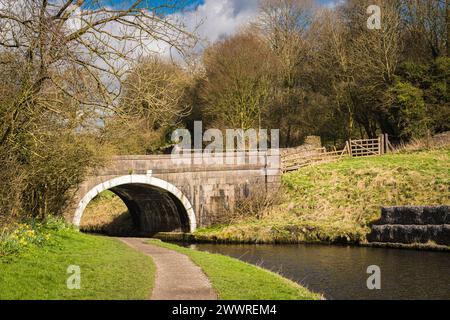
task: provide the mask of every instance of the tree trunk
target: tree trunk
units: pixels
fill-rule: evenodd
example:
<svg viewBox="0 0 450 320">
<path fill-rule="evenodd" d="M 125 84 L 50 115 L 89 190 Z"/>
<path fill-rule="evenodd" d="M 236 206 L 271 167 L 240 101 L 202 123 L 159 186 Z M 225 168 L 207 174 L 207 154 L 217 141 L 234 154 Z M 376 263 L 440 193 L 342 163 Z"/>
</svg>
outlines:
<svg viewBox="0 0 450 320">
<path fill-rule="evenodd" d="M 450 0 L 446 0 L 445 4 L 446 6 L 445 11 L 446 9 L 446 23 L 447 39 L 446 48 L 447 52 L 447 56 L 450 57 Z"/>
</svg>

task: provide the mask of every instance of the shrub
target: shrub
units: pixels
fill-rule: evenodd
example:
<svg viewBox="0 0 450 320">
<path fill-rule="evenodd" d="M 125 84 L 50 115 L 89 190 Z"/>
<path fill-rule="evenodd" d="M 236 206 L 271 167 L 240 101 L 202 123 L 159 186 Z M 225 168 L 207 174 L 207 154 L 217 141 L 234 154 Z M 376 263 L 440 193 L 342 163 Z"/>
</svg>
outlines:
<svg viewBox="0 0 450 320">
<path fill-rule="evenodd" d="M 250 195 L 246 197 L 240 198 L 236 201 L 236 205 L 234 214 L 230 215 L 230 221 L 222 221 L 225 223 L 234 221 L 238 221 L 245 218 L 253 218 L 260 219 L 272 208 L 276 205 L 281 203 L 282 199 L 282 195 L 279 189 L 271 190 L 267 192 L 264 186 L 253 191 Z"/>
<path fill-rule="evenodd" d="M 402 140 L 410 140 L 413 138 L 419 138 L 426 135 L 430 121 L 426 113 L 426 106 L 423 97 L 423 92 L 418 88 L 407 82 L 399 82 L 388 91 L 392 96 L 392 104 L 390 112 L 393 126 L 396 130 L 396 136 Z"/>
<path fill-rule="evenodd" d="M 26 223 L 20 223 L 9 229 L 3 229 L 0 234 L 0 257 L 4 257 L 19 254 L 28 248 L 28 247 L 37 246 L 41 247 L 51 240 L 51 234 L 55 232 L 67 231 L 72 229 L 66 222 L 61 219 L 50 217 L 43 222 L 39 222 L 36 220 L 32 220 Z"/>
</svg>

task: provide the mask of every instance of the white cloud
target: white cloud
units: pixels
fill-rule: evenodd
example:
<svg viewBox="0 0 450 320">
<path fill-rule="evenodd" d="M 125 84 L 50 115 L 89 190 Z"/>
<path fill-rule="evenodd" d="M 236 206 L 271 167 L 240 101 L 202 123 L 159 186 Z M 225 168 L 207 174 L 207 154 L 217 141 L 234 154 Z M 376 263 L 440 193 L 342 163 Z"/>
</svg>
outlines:
<svg viewBox="0 0 450 320">
<path fill-rule="evenodd" d="M 325 3 L 325 7 L 329 8 L 330 9 L 334 9 L 339 6 L 345 3 L 345 0 L 331 0 Z"/>
<path fill-rule="evenodd" d="M 214 42 L 224 37 L 229 36 L 236 32 L 239 28 L 249 23 L 257 14 L 259 0 L 205 0 L 204 4 L 200 5 L 193 11 L 184 13 L 181 17 L 185 23 L 188 29 L 192 30 L 199 25 L 197 32 L 200 37 L 210 42 Z"/>
<path fill-rule="evenodd" d="M 201 52 L 207 45 L 234 34 L 242 27 L 251 22 L 257 16 L 259 0 L 205 0 L 203 4 L 190 11 L 178 12 L 167 17 L 169 20 L 176 21 L 184 25 L 185 30 L 194 34 L 200 39 L 193 51 Z M 154 40 L 147 42 L 147 48 L 148 53 L 157 54 L 163 57 L 169 58 L 170 57 L 176 60 L 182 60 L 178 51 L 171 47 L 167 42 Z"/>
</svg>

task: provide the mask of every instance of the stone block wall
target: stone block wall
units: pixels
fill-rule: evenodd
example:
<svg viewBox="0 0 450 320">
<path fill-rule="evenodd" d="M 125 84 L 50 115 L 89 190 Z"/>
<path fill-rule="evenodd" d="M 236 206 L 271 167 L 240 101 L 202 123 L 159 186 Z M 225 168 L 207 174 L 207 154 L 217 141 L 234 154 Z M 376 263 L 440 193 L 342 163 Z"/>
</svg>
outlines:
<svg viewBox="0 0 450 320">
<path fill-rule="evenodd" d="M 405 206 L 403 207 L 390 207 L 382 208 L 382 215 L 381 219 L 372 225 L 372 231 L 367 238 L 371 242 L 411 244 L 424 244 L 429 242 L 433 242 L 439 245 L 445 245 L 450 246 L 450 206 L 426 206 L 422 207 L 412 206 Z"/>
<path fill-rule="evenodd" d="M 305 140 L 304 144 L 297 147 L 291 148 L 287 148 L 281 149 L 281 156 L 286 156 L 292 154 L 299 154 L 301 153 L 310 154 L 314 153 L 318 149 L 322 148 L 322 144 L 321 139 L 319 136 L 309 136 L 305 138 Z"/>
</svg>

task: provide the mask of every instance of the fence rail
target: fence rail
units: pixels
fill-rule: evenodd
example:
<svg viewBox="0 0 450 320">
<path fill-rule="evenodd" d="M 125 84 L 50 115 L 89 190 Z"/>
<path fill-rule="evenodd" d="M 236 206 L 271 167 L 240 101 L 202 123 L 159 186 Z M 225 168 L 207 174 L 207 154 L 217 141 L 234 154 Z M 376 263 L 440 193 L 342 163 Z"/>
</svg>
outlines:
<svg viewBox="0 0 450 320">
<path fill-rule="evenodd" d="M 304 167 L 316 164 L 337 161 L 347 157 L 356 157 L 379 156 L 384 154 L 392 150 L 392 146 L 389 141 L 387 134 L 383 134 L 376 139 L 350 140 L 346 142 L 346 147 L 342 150 L 338 150 L 328 151 L 324 148 L 316 149 L 305 152 L 296 153 L 283 156 L 281 160 L 282 170 L 284 172 L 294 171 Z"/>
</svg>

